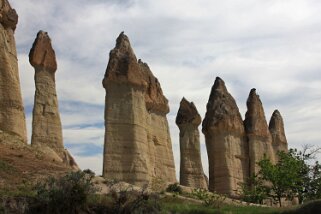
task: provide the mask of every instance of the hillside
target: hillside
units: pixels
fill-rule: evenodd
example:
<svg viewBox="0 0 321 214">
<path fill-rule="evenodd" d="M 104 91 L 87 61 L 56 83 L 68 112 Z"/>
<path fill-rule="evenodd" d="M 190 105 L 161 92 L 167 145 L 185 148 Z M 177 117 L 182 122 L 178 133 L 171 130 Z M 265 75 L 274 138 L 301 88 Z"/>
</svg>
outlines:
<svg viewBox="0 0 321 214">
<path fill-rule="evenodd" d="M 0 140 L 0 189 L 8 189 L 15 188 L 24 183 L 34 183 L 40 179 L 51 175 L 54 176 L 62 174 L 70 170 L 71 169 L 58 162 L 52 154 L 48 151 L 43 150 L 43 148 L 41 152 L 38 148 L 19 142 L 19 139 L 10 135 L 2 134 Z"/>
</svg>

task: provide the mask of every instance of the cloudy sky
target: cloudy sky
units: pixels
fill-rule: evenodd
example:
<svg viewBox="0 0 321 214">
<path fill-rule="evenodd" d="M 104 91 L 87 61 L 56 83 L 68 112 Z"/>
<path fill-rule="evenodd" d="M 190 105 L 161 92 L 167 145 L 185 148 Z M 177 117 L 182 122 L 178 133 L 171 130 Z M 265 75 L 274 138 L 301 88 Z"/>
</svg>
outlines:
<svg viewBox="0 0 321 214">
<path fill-rule="evenodd" d="M 108 61 L 109 51 L 114 47 L 116 38 L 122 30 L 129 36 L 137 57 L 148 63 L 154 74 L 160 80 L 164 93 L 168 98 L 171 111 L 168 115 L 177 172 L 179 168 L 179 133 L 174 121 L 179 105 L 180 99 L 184 96 L 195 104 L 203 118 L 209 94 L 216 76 L 223 78 L 230 92 L 235 97 L 244 119 L 246 108 L 246 99 L 251 88 L 256 88 L 264 105 L 268 121 L 274 109 L 279 109 L 284 118 L 289 146 L 299 148 L 304 144 L 312 144 L 321 146 L 321 47 L 321 0 L 224 0 L 174 0 L 54 0 L 10 0 L 19 15 L 19 21 L 16 32 L 16 37 L 23 97 L 26 111 L 29 138 L 31 134 L 31 125 L 34 94 L 34 71 L 28 61 L 28 54 L 36 35 L 39 30 L 47 31 L 52 39 L 58 62 L 58 70 L 56 74 L 56 81 L 63 128 L 65 145 L 75 157 L 81 168 L 91 168 L 101 175 L 104 128 L 104 100 L 105 92 L 101 84 Z M 202 158 L 205 172 L 208 172 L 207 156 L 203 136 L 201 140 Z"/>
</svg>

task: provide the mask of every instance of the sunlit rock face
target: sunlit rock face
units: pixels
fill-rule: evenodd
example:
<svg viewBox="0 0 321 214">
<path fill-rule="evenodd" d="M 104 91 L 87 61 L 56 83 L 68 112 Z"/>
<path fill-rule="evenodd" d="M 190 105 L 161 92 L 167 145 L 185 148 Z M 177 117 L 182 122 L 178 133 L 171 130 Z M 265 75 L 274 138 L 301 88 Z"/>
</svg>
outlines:
<svg viewBox="0 0 321 214">
<path fill-rule="evenodd" d="M 183 98 L 180 103 L 180 107 L 178 111 L 176 119 L 176 123 L 179 128 L 180 132 L 180 184 L 184 186 L 195 188 L 199 188 L 206 189 L 208 188 L 201 161 L 200 142 L 198 126 L 201 124 L 201 117 L 198 112 L 193 102 L 190 102 Z"/>
<path fill-rule="evenodd" d="M 174 161 L 168 123 L 166 115 L 169 112 L 168 101 L 163 94 L 160 84 L 157 79 L 152 73 L 147 64 L 137 59 L 131 46 L 128 37 L 122 32 L 116 40 L 116 47 L 110 52 L 110 56 L 103 83 L 106 92 L 105 103 L 105 139 L 104 148 L 103 177 L 110 179 L 115 179 L 138 185 L 148 184 L 154 178 L 159 178 L 166 182 L 176 182 Z"/>
<path fill-rule="evenodd" d="M 21 93 L 19 74 L 18 67 L 16 47 L 14 33 L 18 20 L 18 16 L 15 10 L 11 8 L 10 3 L 6 0 L 0 0 L 0 49 L 1 47 L 0 54 L 0 129 L 1 131 L 19 138 L 19 142 L 27 143 L 27 138 L 25 116 Z"/>
<path fill-rule="evenodd" d="M 29 54 L 29 59 L 30 63 L 35 69 L 35 88 L 36 86 L 34 105 L 32 127 L 32 136 L 31 143 L 33 147 L 38 147 L 42 150 L 46 151 L 47 155 L 51 154 L 59 161 L 75 169 L 79 168 L 72 157 L 66 149 L 64 149 L 63 141 L 62 128 L 59 111 L 55 80 L 55 74 L 57 67 L 55 52 L 52 47 L 51 40 L 46 32 L 40 31 L 37 35 Z M 55 157 L 54 152 L 58 154 Z"/>
<path fill-rule="evenodd" d="M 277 154 L 279 151 L 288 152 L 288 145 L 285 133 L 284 126 L 283 118 L 278 110 L 275 110 L 273 113 L 269 123 L 269 130 L 271 134 L 272 138 L 272 144 L 274 152 L 275 156 L 276 154 L 275 160 L 278 160 L 278 158 Z"/>
<path fill-rule="evenodd" d="M 228 195 L 232 197 L 238 197 L 239 184 L 245 182 L 249 172 L 248 151 L 248 146 L 242 118 L 236 103 L 234 99 L 228 91 L 223 80 L 217 77 L 213 86 L 211 92 L 207 106 L 207 111 L 202 124 L 202 130 L 205 135 L 209 164 L 209 190 Z"/>
<path fill-rule="evenodd" d="M 272 145 L 272 137 L 269 130 L 265 117 L 263 106 L 261 101 L 259 97 L 256 93 L 256 89 L 251 89 L 247 102 L 247 110 L 244 123 L 249 145 L 250 174 L 257 174 L 259 170 L 257 163 L 265 157 L 269 158 L 275 164 L 275 157 Z"/>
</svg>

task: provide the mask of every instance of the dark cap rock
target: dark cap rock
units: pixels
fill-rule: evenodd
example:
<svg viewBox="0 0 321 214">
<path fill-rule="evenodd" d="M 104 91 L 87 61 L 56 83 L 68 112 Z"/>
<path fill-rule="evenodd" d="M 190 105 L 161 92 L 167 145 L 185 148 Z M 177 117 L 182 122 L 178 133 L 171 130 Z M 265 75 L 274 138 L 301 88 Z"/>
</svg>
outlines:
<svg viewBox="0 0 321 214">
<path fill-rule="evenodd" d="M 47 32 L 41 31 L 39 31 L 31 49 L 29 55 L 29 60 L 32 66 L 37 69 L 39 68 L 41 69 L 45 69 L 51 72 L 55 72 L 57 69 L 57 64 L 56 59 L 55 52 L 52 47 L 51 40 Z"/>
</svg>

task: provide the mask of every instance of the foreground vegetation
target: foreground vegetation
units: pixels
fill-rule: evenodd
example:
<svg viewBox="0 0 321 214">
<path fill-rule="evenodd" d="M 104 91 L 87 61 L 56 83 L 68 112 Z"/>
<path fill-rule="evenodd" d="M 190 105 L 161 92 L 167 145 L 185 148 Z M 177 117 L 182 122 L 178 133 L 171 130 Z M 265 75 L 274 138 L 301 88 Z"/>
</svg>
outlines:
<svg viewBox="0 0 321 214">
<path fill-rule="evenodd" d="M 162 202 L 162 207 L 163 209 L 162 213 L 170 213 L 203 214 L 239 214 L 258 214 L 256 213 L 265 214 L 271 214 L 282 213 L 282 210 L 278 208 L 261 207 L 255 206 L 248 206 L 242 205 L 238 206 L 234 205 L 229 205 L 223 204 L 218 208 L 214 208 L 210 206 L 204 206 L 204 204 L 188 203 L 183 199 L 163 198 L 161 204 Z"/>
<path fill-rule="evenodd" d="M 71 172 L 60 178 L 50 178 L 33 186 L 26 183 L 14 191 L 8 191 L 2 190 L 0 193 L 0 213 L 24 213 L 28 214 L 47 213 L 47 214 L 66 213 L 70 214 L 83 213 L 93 214 L 98 213 L 117 213 L 121 214 L 132 213 L 167 213 L 220 214 L 229 213 L 243 214 L 259 213 L 263 214 L 282 213 L 288 214 L 307 213 L 321 213 L 315 210 L 320 208 L 321 201 L 313 204 L 307 207 L 301 207 L 295 210 L 288 210 L 258 206 L 232 205 L 225 204 L 225 197 L 217 194 L 208 192 L 200 189 L 196 189 L 190 193 L 183 193 L 179 185 L 175 184 L 169 185 L 167 188 L 168 193 L 160 192 L 161 193 L 148 192 L 146 188 L 136 190 L 131 186 L 117 186 L 117 182 L 109 181 L 104 182 L 111 188 L 109 195 L 99 195 L 94 193 L 98 190 L 92 181 L 94 174 L 88 170 L 86 171 Z"/>
<path fill-rule="evenodd" d="M 321 150 L 320 148 L 315 148 L 312 146 L 305 146 L 302 151 L 298 151 L 291 148 L 288 153 L 282 152 L 278 152 L 278 161 L 275 165 L 267 158 L 265 158 L 258 163 L 261 170 L 257 175 L 253 175 L 246 184 L 242 184 L 243 200 L 249 202 L 262 204 L 265 199 L 270 198 L 274 199 L 275 204 L 283 205 L 284 199 L 290 201 L 294 199 L 298 200 L 299 204 L 310 201 L 320 199 L 321 197 L 321 166 L 318 161 L 312 162 L 315 158 L 317 153 Z"/>
<path fill-rule="evenodd" d="M 119 182 L 101 179 L 99 184 L 109 188 L 108 194 L 97 194 L 101 187 L 94 180 L 95 174 L 89 170 L 70 172 L 61 177 L 50 177 L 36 184 L 24 182 L 14 188 L 3 186 L 0 190 L 0 213 L 18 213 L 35 214 L 39 213 L 52 214 L 61 213 L 71 214 L 81 213 L 85 214 L 108 213 L 117 213 L 121 214 L 134 213 L 209 213 L 223 214 L 228 213 L 247 214 L 256 213 L 267 214 L 278 213 L 282 214 L 321 213 L 321 200 L 315 200 L 321 197 L 321 167 L 318 162 L 311 164 L 311 160 L 319 149 L 311 150 L 310 146 L 301 152 L 291 149 L 289 153 L 279 153 L 279 162 L 273 165 L 268 159 L 264 159 L 258 163 L 261 169 L 259 173 L 251 178 L 248 183 L 242 184 L 242 194 L 243 201 L 257 203 L 261 203 L 268 198 L 281 205 L 286 200 L 297 198 L 302 206 L 292 209 L 266 207 L 249 205 L 226 200 L 226 197 L 203 189 L 195 189 L 191 191 L 184 191 L 177 183 L 168 185 L 160 179 L 155 178 L 148 187 L 138 188 Z M 8 163 L 0 160 L 0 170 L 11 172 L 13 167 Z"/>
</svg>

